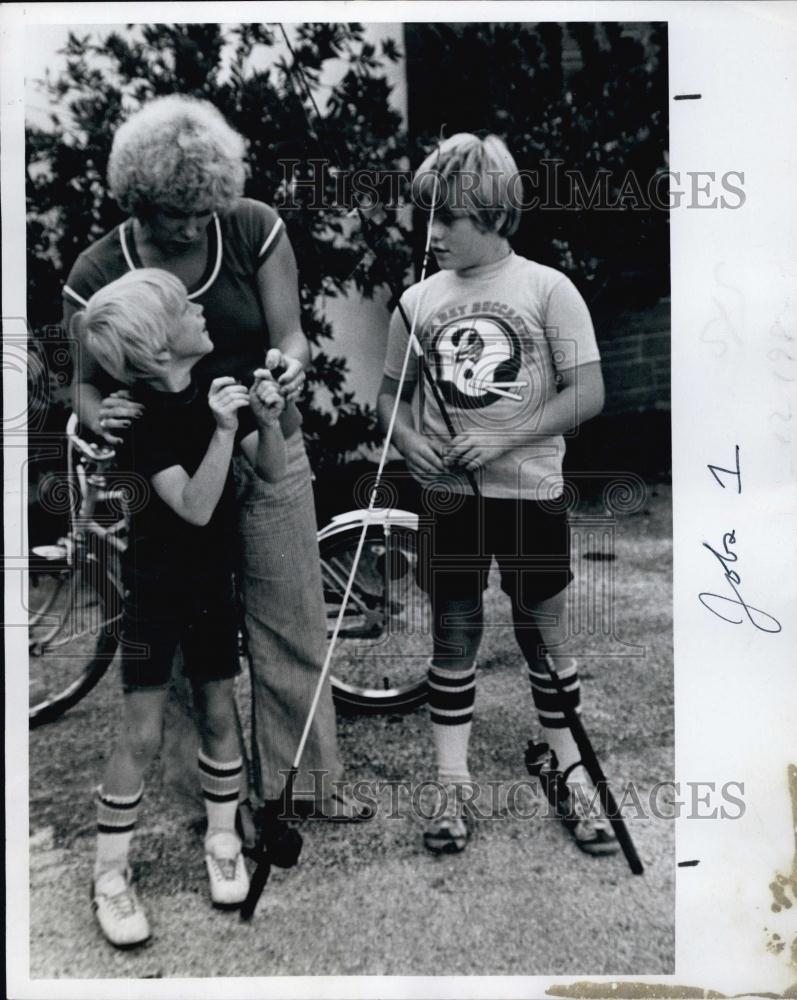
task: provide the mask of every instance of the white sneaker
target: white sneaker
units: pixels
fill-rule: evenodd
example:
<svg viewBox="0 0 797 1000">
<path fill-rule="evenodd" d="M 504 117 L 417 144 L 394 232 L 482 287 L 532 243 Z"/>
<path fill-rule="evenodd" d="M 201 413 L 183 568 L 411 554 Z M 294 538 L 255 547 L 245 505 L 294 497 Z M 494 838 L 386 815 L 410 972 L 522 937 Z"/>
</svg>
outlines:
<svg viewBox="0 0 797 1000">
<path fill-rule="evenodd" d="M 143 909 L 131 884 L 131 874 L 128 868 L 125 872 L 111 871 L 103 873 L 93 884 L 92 893 L 92 901 L 96 917 L 104 935 L 109 942 L 119 948 L 129 948 L 141 944 L 150 937 L 150 929 L 146 914 Z"/>
<path fill-rule="evenodd" d="M 214 905 L 221 908 L 237 908 L 244 902 L 249 890 L 249 879 L 242 853 L 240 839 L 233 833 L 224 832 L 211 835 L 205 842 L 205 859 L 209 877 L 211 899 Z"/>
</svg>

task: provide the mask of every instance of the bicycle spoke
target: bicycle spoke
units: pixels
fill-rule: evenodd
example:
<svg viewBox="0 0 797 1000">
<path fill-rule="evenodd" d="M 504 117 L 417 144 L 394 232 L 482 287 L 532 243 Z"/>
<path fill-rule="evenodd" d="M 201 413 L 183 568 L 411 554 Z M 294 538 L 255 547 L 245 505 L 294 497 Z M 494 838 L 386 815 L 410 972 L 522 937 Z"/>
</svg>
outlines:
<svg viewBox="0 0 797 1000">
<path fill-rule="evenodd" d="M 336 595 L 338 605 L 343 597 L 351 567 L 345 567 L 339 559 L 334 559 L 324 564 L 323 571 L 336 585 L 339 589 Z M 355 607 L 365 614 L 370 610 L 356 581 L 349 596 L 349 606 L 346 613 L 351 614 L 351 606 Z M 336 572 L 335 567 L 339 565 L 341 572 Z"/>
<path fill-rule="evenodd" d="M 354 583 L 351 611 L 347 610 L 332 663 L 333 689 L 338 703 L 355 706 L 362 710 L 380 710 L 382 706 L 413 707 L 424 699 L 427 662 L 431 652 L 430 620 L 427 597 L 417 586 L 415 579 L 415 533 L 407 529 L 391 529 L 387 541 L 380 528 L 379 534 L 366 539 Z M 340 601 L 349 575 L 361 528 L 354 524 L 349 531 L 323 541 L 321 548 L 325 580 L 335 581 L 335 591 L 325 588 L 328 618 L 333 625 L 340 610 Z"/>
<path fill-rule="evenodd" d="M 119 593 L 111 585 L 105 586 L 106 593 L 100 593 L 95 583 L 97 566 L 89 566 L 85 572 L 68 567 L 57 570 L 31 569 L 29 580 L 29 708 L 32 725 L 56 716 L 92 686 L 108 666 L 117 642 L 114 632 L 122 609 L 110 597 Z"/>
</svg>

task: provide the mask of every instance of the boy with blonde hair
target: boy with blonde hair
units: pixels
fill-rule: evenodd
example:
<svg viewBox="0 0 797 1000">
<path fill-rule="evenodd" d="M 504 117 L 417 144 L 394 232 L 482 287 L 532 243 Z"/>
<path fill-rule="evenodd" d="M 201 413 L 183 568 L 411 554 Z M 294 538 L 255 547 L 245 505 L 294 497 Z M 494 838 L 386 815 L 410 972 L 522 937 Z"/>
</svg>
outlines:
<svg viewBox="0 0 797 1000">
<path fill-rule="evenodd" d="M 581 788 L 589 783 L 564 715 L 565 700 L 578 707 L 579 681 L 575 663 L 556 655 L 565 637 L 566 589 L 570 581 L 568 522 L 562 506 L 564 435 L 600 412 L 605 400 L 597 345 L 586 304 L 564 274 L 515 254 L 508 241 L 520 223 L 520 175 L 502 139 L 461 133 L 446 139 L 420 166 L 412 183 L 415 203 L 431 213 L 431 247 L 440 270 L 402 295 L 403 315 L 417 318 L 415 332 L 455 430 L 453 441 L 434 397 L 425 393 L 417 357 L 412 353 L 403 385 L 393 439 L 414 477 L 422 484 L 430 545 L 421 547 L 419 582 L 430 594 L 435 626 L 429 681 L 432 733 L 443 800 L 423 838 L 432 852 L 462 852 L 473 828 L 465 792 L 470 782 L 467 755 L 475 695 L 475 663 L 483 629 L 482 596 L 494 556 L 501 571 L 501 586 L 511 599 L 514 634 L 525 660 L 544 738 L 553 751 L 552 768 L 542 775 L 543 787 L 580 848 L 595 855 L 616 851 L 617 843 L 606 817 L 585 810 Z M 398 392 L 409 334 L 397 309 L 392 318 L 377 412 L 386 427 Z M 564 693 L 555 689 L 543 659 L 546 649 L 557 660 Z M 420 425 L 416 427 L 412 405 L 416 390 L 421 389 Z"/>
<path fill-rule="evenodd" d="M 263 479 L 276 482 L 285 472 L 285 448 L 278 420 L 285 403 L 269 371 L 259 370 L 249 391 L 230 377 L 215 378 L 205 399 L 198 391 L 190 370 L 213 349 L 200 307 L 190 302 L 181 280 L 163 270 L 143 268 L 128 273 L 97 291 L 72 321 L 76 336 L 110 375 L 127 386 L 131 401 L 144 410 L 130 429 L 118 466 L 138 474 L 146 484 L 144 503 L 131 512 L 130 539 L 122 565 L 125 598 L 121 628 L 121 663 L 124 697 L 123 719 L 98 792 L 98 835 L 92 894 L 96 916 L 106 938 L 117 947 L 131 947 L 150 937 L 149 923 L 132 886 L 128 857 L 143 792 L 143 775 L 161 747 L 165 703 L 175 649 L 181 643 L 185 673 L 192 681 L 200 731 L 199 769 L 208 822 L 204 851 L 213 904 L 222 907 L 238 907 L 248 892 L 248 878 L 235 825 L 242 763 L 233 696 L 233 680 L 238 671 L 237 612 L 233 590 L 234 489 L 229 466 L 235 449 L 240 449 Z"/>
</svg>

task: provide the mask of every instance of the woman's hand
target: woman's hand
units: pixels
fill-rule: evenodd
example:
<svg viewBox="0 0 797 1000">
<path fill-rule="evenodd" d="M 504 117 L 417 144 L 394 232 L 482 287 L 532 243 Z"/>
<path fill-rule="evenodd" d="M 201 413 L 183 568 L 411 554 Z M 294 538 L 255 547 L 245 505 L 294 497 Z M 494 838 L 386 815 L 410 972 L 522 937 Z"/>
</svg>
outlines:
<svg viewBox="0 0 797 1000">
<path fill-rule="evenodd" d="M 219 430 L 233 432 L 238 428 L 237 410 L 249 404 L 249 393 L 245 387 L 229 376 L 216 378 L 212 381 L 208 396 L 208 402 Z"/>
<path fill-rule="evenodd" d="M 286 400 L 281 393 L 277 383 L 268 369 L 257 369 L 254 373 L 255 380 L 249 391 L 249 403 L 258 426 L 267 428 L 277 426 L 279 422 L 279 418 L 286 405 Z"/>
<path fill-rule="evenodd" d="M 137 419 L 144 413 L 144 407 L 139 403 L 133 401 L 128 390 L 122 389 L 114 392 L 103 399 L 100 405 L 97 420 L 100 435 L 111 445 L 119 445 L 123 443 L 123 439 L 113 432 L 123 431 L 129 428 L 132 421 Z"/>
<path fill-rule="evenodd" d="M 277 348 L 272 348 L 266 353 L 265 362 L 266 369 L 273 373 L 276 369 L 283 369 L 277 380 L 280 392 L 287 403 L 295 401 L 300 394 L 306 378 L 303 364 L 300 360 L 285 354 Z"/>
</svg>

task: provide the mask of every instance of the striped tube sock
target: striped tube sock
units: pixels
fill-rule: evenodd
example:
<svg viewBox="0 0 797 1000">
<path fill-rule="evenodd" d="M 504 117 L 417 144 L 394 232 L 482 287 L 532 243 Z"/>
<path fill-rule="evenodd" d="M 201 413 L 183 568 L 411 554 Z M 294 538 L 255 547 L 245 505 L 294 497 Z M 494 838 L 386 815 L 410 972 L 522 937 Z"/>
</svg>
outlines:
<svg viewBox="0 0 797 1000">
<path fill-rule="evenodd" d="M 476 688 L 475 666 L 462 670 L 442 670 L 432 662 L 428 673 L 429 693 L 433 738 L 436 754 L 439 781 L 444 784 L 452 782 L 470 782 L 467 758 Z"/>
<path fill-rule="evenodd" d="M 557 672 L 564 686 L 566 703 L 557 691 L 543 660 L 537 660 L 530 664 L 528 670 L 534 704 L 537 709 L 543 732 L 543 738 L 555 753 L 560 771 L 564 770 L 579 761 L 580 755 L 563 713 L 563 703 L 568 704 L 579 711 L 580 697 L 580 685 L 576 661 L 572 659 L 568 662 L 556 661 Z"/>
<path fill-rule="evenodd" d="M 94 871 L 95 880 L 108 871 L 125 871 L 128 865 L 129 850 L 138 816 L 144 788 L 143 782 L 137 793 L 130 796 L 116 796 L 105 793 L 100 785 L 97 789 L 97 850 Z"/>
<path fill-rule="evenodd" d="M 207 838 L 221 831 L 234 831 L 235 819 L 239 796 L 243 762 L 241 756 L 229 762 L 219 762 L 211 759 L 199 748 L 198 757 L 200 779 L 208 820 Z"/>
</svg>

